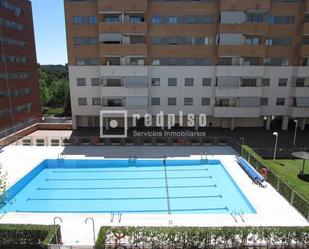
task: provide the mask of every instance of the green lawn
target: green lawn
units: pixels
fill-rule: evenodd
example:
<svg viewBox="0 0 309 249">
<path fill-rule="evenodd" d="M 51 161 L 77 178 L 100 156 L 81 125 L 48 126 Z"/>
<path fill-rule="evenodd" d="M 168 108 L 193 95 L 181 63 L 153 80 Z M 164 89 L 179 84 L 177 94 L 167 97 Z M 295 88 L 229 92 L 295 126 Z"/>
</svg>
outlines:
<svg viewBox="0 0 309 249">
<path fill-rule="evenodd" d="M 281 160 L 279 159 L 274 161 L 272 160 L 264 160 L 265 164 L 267 164 L 270 170 L 271 170 L 284 180 L 288 184 L 297 192 L 304 198 L 308 201 L 309 201 L 309 160 L 306 161 L 305 168 L 305 174 L 307 174 L 308 181 L 300 180 L 297 176 L 298 173 L 300 169 L 302 169 L 303 164 L 303 160 Z"/>
</svg>

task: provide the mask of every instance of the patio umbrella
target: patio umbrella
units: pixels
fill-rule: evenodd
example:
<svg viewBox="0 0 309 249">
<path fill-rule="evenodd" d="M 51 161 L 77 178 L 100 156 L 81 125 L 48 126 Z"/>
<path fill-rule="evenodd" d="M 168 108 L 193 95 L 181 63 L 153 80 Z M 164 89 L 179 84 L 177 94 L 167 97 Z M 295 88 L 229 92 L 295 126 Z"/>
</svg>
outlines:
<svg viewBox="0 0 309 249">
<path fill-rule="evenodd" d="M 305 164 L 306 160 L 309 160 L 309 152 L 301 151 L 299 152 L 293 152 L 292 155 L 297 158 L 302 159 L 303 159 L 303 166 L 302 175 L 304 175 Z"/>
</svg>

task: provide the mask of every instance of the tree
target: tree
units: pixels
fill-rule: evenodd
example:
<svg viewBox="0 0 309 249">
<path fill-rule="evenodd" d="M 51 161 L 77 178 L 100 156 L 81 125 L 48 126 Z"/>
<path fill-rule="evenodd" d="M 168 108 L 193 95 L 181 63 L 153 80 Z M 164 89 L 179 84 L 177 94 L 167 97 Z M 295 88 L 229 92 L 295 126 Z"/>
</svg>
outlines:
<svg viewBox="0 0 309 249">
<path fill-rule="evenodd" d="M 7 188 L 7 173 L 2 167 L 0 163 L 0 205 L 3 204 L 5 204 L 5 194 L 4 194 Z"/>
<path fill-rule="evenodd" d="M 68 70 L 67 66 L 57 65 L 45 65 L 39 67 L 39 71 L 40 79 L 39 79 L 43 109 L 43 112 L 51 114 L 56 114 L 62 116 L 71 116 L 71 111 L 70 98 L 69 87 Z"/>
</svg>

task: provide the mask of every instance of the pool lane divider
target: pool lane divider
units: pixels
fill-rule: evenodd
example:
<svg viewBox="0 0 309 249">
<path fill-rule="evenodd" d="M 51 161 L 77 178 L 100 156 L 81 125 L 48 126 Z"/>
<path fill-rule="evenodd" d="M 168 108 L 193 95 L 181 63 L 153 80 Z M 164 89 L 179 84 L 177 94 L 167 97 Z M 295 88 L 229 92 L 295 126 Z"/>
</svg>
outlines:
<svg viewBox="0 0 309 249">
<path fill-rule="evenodd" d="M 41 191 L 60 190 L 79 190 L 77 191 L 84 190 L 124 190 L 131 189 L 129 190 L 140 189 L 164 189 L 167 187 L 165 186 L 154 186 L 150 187 L 144 186 L 137 186 L 135 187 L 87 187 L 82 188 L 80 187 L 75 187 L 77 188 L 71 187 L 72 188 L 68 187 L 58 188 L 57 187 L 53 188 L 46 188 L 42 187 L 37 188 L 37 191 Z M 192 186 L 188 185 L 178 186 L 169 186 L 170 189 L 192 188 L 215 188 L 218 186 L 215 184 L 211 185 L 198 185 Z"/>
<path fill-rule="evenodd" d="M 135 173 L 144 172 L 142 173 L 149 172 L 151 173 L 156 172 L 162 172 L 165 170 L 161 170 L 159 169 L 157 170 L 119 170 L 115 171 L 117 170 L 90 170 L 92 171 L 86 170 L 77 170 L 67 171 L 55 170 L 51 173 L 57 174 L 58 172 L 59 174 L 66 173 L 120 173 L 118 172 L 125 173 Z M 208 168 L 204 169 L 204 168 L 202 169 L 169 169 L 169 171 L 174 172 L 184 172 L 201 171 L 208 171 Z"/>
<path fill-rule="evenodd" d="M 164 177 L 166 178 L 160 177 L 153 177 L 127 178 L 46 178 L 45 181 L 116 181 L 120 180 L 118 181 L 143 180 L 162 180 L 166 179 L 167 175 L 166 171 L 164 171 L 166 176 Z M 169 179 L 211 179 L 214 177 L 210 176 L 197 176 L 193 177 L 169 177 Z"/>
<path fill-rule="evenodd" d="M 25 201 L 118 201 L 137 200 L 156 200 L 175 199 L 200 199 L 217 198 L 221 198 L 222 200 L 222 195 L 209 195 L 207 196 L 188 196 L 168 197 L 162 197 L 158 196 L 150 197 L 126 197 L 120 198 L 122 197 L 114 198 L 29 198 Z"/>
<path fill-rule="evenodd" d="M 47 210 L 36 211 L 28 210 L 16 210 L 17 213 L 23 212 L 40 213 L 106 213 L 110 214 L 111 210 L 101 211 L 92 210 L 92 211 L 87 210 L 83 211 L 79 210 L 65 210 L 67 211 L 59 210 L 51 210 L 53 211 Z M 172 209 L 171 212 L 189 212 L 218 211 L 229 211 L 229 207 L 224 207 L 222 208 L 201 208 L 181 209 Z M 160 209 L 156 210 L 113 210 L 114 212 L 129 213 L 166 213 L 165 209 L 160 210 Z"/>
</svg>

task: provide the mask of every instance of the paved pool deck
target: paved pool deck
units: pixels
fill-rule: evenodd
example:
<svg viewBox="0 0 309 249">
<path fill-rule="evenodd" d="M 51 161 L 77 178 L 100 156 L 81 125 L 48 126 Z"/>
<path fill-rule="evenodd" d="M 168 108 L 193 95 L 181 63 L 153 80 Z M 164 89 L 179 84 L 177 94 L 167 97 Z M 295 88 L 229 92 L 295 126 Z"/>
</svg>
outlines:
<svg viewBox="0 0 309 249">
<path fill-rule="evenodd" d="M 62 222 L 61 226 L 63 241 L 66 245 L 93 245 L 92 224 L 85 224 L 85 219 L 90 217 L 94 218 L 95 222 L 96 234 L 101 226 L 215 226 L 309 226 L 309 224 L 304 217 L 300 214 L 268 183 L 266 188 L 262 188 L 252 183 L 252 181 L 239 166 L 235 160 L 236 152 L 230 147 L 201 146 L 169 147 L 135 147 L 131 146 L 123 147 L 93 147 L 89 146 L 71 147 L 25 147 L 12 145 L 4 148 L 4 152 L 0 154 L 0 162 L 2 166 L 8 173 L 8 182 L 10 186 L 15 183 L 45 159 L 56 159 L 60 153 L 64 151 L 66 159 L 93 159 L 116 158 L 127 158 L 134 155 L 138 158 L 161 158 L 165 155 L 170 158 L 179 159 L 184 158 L 200 159 L 201 152 L 206 152 L 208 159 L 216 159 L 220 160 L 256 210 L 257 214 L 244 214 L 244 223 L 238 216 L 236 221 L 231 215 L 221 214 L 209 214 L 205 215 L 197 214 L 175 214 L 171 215 L 163 214 L 123 214 L 119 218 L 116 214 L 112 223 L 110 214 L 79 214 L 9 213 L 5 214 L 0 220 L 0 223 L 13 224 L 17 223 L 22 224 L 53 224 L 53 218 L 56 216 L 62 217 Z"/>
</svg>

